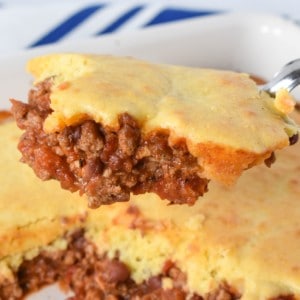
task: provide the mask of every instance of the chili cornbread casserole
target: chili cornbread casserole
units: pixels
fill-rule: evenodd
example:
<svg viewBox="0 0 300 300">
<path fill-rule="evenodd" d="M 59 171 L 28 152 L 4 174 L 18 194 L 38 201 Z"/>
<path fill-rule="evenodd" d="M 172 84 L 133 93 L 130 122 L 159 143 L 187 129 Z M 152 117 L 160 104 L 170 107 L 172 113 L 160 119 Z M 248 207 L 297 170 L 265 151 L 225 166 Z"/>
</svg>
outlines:
<svg viewBox="0 0 300 300">
<path fill-rule="evenodd" d="M 61 189 L 56 181 L 40 182 L 27 165 L 18 163 L 19 155 L 16 146 L 21 132 L 13 122 L 5 122 L 0 127 L 0 143 L 6 147 L 0 147 L 0 176 L 1 180 L 0 199 L 0 299 L 19 299 L 46 284 L 57 282 L 74 293 L 73 299 L 156 299 L 255 300 L 259 299 L 290 300 L 300 299 L 300 176 L 300 144 L 287 148 L 278 153 L 278 161 L 270 170 L 261 165 L 243 174 L 235 187 L 225 187 L 212 182 L 209 192 L 192 207 L 187 205 L 171 206 L 152 193 L 132 197 L 129 202 L 117 203 L 94 210 L 85 207 L 86 201 L 76 193 L 71 194 Z"/>
<path fill-rule="evenodd" d="M 13 112 L 19 127 L 25 131 L 19 144 L 25 162 L 33 168 L 38 177 L 44 180 L 55 178 L 61 182 L 62 187 L 89 196 L 89 207 L 129 200 L 130 192 L 137 194 L 153 192 L 173 203 L 192 203 L 207 190 L 208 181 L 212 179 L 228 184 L 234 182 L 244 170 L 264 161 L 271 165 L 274 157 L 273 152 L 286 146 L 297 139 L 297 128 L 285 113 L 293 107 L 293 101 L 288 101 L 289 95 L 283 92 L 275 100 L 265 93 L 261 93 L 248 75 L 234 72 L 155 64 L 124 57 L 71 54 L 57 54 L 35 58 L 28 63 L 28 70 L 34 75 L 36 86 L 30 91 L 28 104 L 13 100 Z"/>
</svg>

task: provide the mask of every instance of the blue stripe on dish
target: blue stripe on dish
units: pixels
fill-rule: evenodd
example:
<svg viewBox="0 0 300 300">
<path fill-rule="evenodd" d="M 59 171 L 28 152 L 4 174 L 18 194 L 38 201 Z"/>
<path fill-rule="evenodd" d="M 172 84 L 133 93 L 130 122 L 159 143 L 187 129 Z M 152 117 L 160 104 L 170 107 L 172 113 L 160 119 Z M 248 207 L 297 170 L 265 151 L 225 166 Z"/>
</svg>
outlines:
<svg viewBox="0 0 300 300">
<path fill-rule="evenodd" d="M 164 23 L 172 21 L 176 21 L 180 20 L 194 17 L 205 16 L 217 13 L 216 11 L 196 10 L 179 9 L 171 8 L 167 8 L 158 13 L 153 19 L 148 22 L 145 26 L 149 26 L 157 24 Z"/>
<path fill-rule="evenodd" d="M 98 32 L 97 35 L 99 35 L 113 32 L 119 28 L 135 15 L 142 10 L 144 6 L 136 6 L 128 11 L 122 15 L 117 19 L 105 28 Z"/>
<path fill-rule="evenodd" d="M 33 47 L 47 44 L 51 43 L 56 42 L 62 38 L 78 26 L 84 21 L 97 11 L 105 6 L 103 5 L 92 5 L 94 6 L 89 6 L 84 8 L 72 15 L 66 20 L 57 26 L 52 30 L 32 44 L 28 47 Z"/>
</svg>

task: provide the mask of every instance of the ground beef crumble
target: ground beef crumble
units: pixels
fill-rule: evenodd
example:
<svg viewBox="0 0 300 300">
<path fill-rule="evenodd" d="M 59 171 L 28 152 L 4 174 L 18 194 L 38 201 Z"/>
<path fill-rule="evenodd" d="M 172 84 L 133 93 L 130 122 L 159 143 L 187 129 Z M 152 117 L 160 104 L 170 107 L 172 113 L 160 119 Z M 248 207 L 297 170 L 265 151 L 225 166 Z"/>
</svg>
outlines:
<svg viewBox="0 0 300 300">
<path fill-rule="evenodd" d="M 157 193 L 162 199 L 167 199 L 172 203 L 180 204 L 184 203 L 193 204 L 197 198 L 207 191 L 208 180 L 201 177 L 201 167 L 197 164 L 197 159 L 190 154 L 183 139 L 171 147 L 168 143 L 169 131 L 160 130 L 149 133 L 146 137 L 142 136 L 138 123 L 127 113 L 119 115 L 119 130 L 115 130 L 105 127 L 91 120 L 87 120 L 76 126 L 66 127 L 62 132 L 47 134 L 43 131 L 43 124 L 46 117 L 51 113 L 49 96 L 51 91 L 51 80 L 46 80 L 30 91 L 28 105 L 12 99 L 13 106 L 12 111 L 19 127 L 25 131 L 19 143 L 19 148 L 23 156 L 22 160 L 30 165 L 41 180 L 55 179 L 59 180 L 63 188 L 87 194 L 90 207 L 96 208 L 102 204 L 109 204 L 119 201 L 129 201 L 130 192 L 137 194 L 149 192 Z"/>
</svg>

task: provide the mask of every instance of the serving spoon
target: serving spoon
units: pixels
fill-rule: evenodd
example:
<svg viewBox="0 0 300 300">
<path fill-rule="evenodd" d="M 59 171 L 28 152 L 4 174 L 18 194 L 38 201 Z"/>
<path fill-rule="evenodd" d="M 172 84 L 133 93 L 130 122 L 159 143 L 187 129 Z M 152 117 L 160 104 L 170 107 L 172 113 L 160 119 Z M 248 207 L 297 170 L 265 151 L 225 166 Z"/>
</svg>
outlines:
<svg viewBox="0 0 300 300">
<path fill-rule="evenodd" d="M 290 62 L 283 66 L 279 72 L 277 72 L 271 80 L 265 84 L 260 86 L 259 89 L 268 93 L 272 96 L 275 96 L 276 92 L 277 92 L 281 89 L 286 89 L 289 93 L 296 87 L 300 84 L 300 59 L 297 59 Z M 294 144 L 298 141 L 299 135 L 298 133 L 290 137 L 290 145 Z M 300 105 L 300 100 L 295 98 L 296 103 Z"/>
<path fill-rule="evenodd" d="M 285 89 L 289 92 L 293 90 L 294 88 L 300 84 L 300 59 L 297 59 L 290 62 L 283 66 L 281 70 L 275 74 L 273 78 L 267 83 L 263 85 L 260 86 L 260 90 L 262 90 L 268 93 L 272 96 L 273 96 L 281 89 Z M 300 100 L 298 99 L 294 100 L 299 104 L 300 104 Z"/>
</svg>

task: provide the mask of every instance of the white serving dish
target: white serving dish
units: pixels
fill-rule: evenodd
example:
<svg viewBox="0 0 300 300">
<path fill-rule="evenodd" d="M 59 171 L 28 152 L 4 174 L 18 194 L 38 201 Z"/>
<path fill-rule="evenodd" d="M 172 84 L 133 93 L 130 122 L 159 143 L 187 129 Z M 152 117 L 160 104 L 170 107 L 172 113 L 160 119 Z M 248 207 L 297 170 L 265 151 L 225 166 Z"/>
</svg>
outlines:
<svg viewBox="0 0 300 300">
<path fill-rule="evenodd" d="M 28 59 L 37 55 L 55 52 L 80 52 L 123 55 L 127 55 L 158 62 L 204 67 L 209 67 L 235 70 L 252 73 L 268 79 L 287 62 L 300 57 L 300 27 L 286 20 L 275 16 L 254 14 L 238 14 L 224 14 L 192 19 L 175 23 L 153 27 L 135 32 L 111 35 L 69 43 L 63 43 L 38 48 L 22 52 L 12 56 L 0 57 L 0 110 L 10 108 L 9 97 L 25 100 L 31 79 L 25 72 L 25 64 Z M 66 297 L 55 287 L 51 287 L 27 298 L 31 300 L 46 299 L 62 299 Z"/>
</svg>

